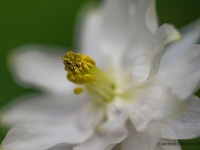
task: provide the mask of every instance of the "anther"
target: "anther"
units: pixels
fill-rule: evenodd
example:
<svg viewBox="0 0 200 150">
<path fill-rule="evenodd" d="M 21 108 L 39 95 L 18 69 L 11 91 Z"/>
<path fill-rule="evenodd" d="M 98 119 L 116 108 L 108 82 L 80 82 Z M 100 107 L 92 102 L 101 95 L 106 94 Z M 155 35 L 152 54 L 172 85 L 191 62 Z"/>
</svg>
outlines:
<svg viewBox="0 0 200 150">
<path fill-rule="evenodd" d="M 74 93 L 77 94 L 77 95 L 82 93 L 83 92 L 83 88 L 79 87 L 75 87 L 77 88 L 74 88 Z"/>
<path fill-rule="evenodd" d="M 90 74 L 90 70 L 95 67 L 95 61 L 93 59 L 86 55 L 72 52 L 73 51 L 70 51 L 66 53 L 66 55 L 62 58 L 64 65 L 65 63 L 65 70 L 69 72 L 68 73 L 67 78 L 71 81 L 77 84 L 83 84 L 85 83 L 94 81 L 94 77 L 91 75 Z"/>
</svg>

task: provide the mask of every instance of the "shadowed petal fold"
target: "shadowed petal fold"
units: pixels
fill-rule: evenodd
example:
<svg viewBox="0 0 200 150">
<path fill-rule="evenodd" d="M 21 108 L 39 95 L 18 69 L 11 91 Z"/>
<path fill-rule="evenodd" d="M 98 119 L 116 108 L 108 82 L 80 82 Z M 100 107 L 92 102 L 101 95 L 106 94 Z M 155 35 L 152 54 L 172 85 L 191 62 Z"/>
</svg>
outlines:
<svg viewBox="0 0 200 150">
<path fill-rule="evenodd" d="M 47 150 L 73 150 L 73 146 L 71 145 L 63 144 L 59 144 L 55 146 Z"/>
</svg>

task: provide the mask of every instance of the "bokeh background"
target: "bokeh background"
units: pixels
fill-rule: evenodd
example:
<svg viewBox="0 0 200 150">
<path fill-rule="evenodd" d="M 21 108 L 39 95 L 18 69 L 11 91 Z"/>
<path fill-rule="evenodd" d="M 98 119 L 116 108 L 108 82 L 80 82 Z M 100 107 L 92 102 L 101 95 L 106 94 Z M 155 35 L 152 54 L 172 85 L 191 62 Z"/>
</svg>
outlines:
<svg viewBox="0 0 200 150">
<path fill-rule="evenodd" d="M 74 39 L 74 33 L 76 25 L 77 18 L 80 13 L 82 8 L 89 3 L 92 3 L 96 5 L 101 1 L 99 0 L 0 0 L 0 69 L 0 109 L 17 97 L 31 92 L 38 92 L 31 89 L 21 87 L 15 83 L 9 70 L 8 65 L 8 57 L 12 50 L 19 46 L 26 44 L 31 44 L 54 45 L 67 48 L 75 48 Z M 180 28 L 189 23 L 200 17 L 200 0 L 157 0 L 158 16 L 161 24 L 165 22 L 174 24 L 176 27 Z M 200 148 L 200 139 L 194 139 L 196 140 L 184 141 L 179 142 L 185 143 L 182 150 L 199 150 Z M 0 144 L 8 129 L 0 125 Z M 191 142 L 198 142 L 199 144 L 190 145 Z"/>
</svg>

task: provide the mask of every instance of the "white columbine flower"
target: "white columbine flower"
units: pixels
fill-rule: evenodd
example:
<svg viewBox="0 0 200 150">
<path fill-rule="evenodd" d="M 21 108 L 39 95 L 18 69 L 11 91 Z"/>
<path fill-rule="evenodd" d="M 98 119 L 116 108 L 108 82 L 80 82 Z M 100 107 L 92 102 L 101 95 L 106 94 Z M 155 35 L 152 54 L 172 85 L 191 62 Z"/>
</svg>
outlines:
<svg viewBox="0 0 200 150">
<path fill-rule="evenodd" d="M 117 148 L 121 150 L 136 150 L 181 149 L 177 139 L 188 139 L 196 137 L 200 135 L 200 99 L 193 94 L 199 87 L 200 73 L 200 45 L 192 45 L 198 38 L 200 30 L 198 25 L 193 25 L 183 30 L 183 39 L 167 47 L 166 45 L 176 40 L 180 39 L 180 35 L 172 25 L 165 24 L 158 28 L 155 10 L 155 0 L 106 0 L 100 8 L 92 10 L 82 19 L 81 31 L 79 42 L 81 53 L 68 52 L 63 58 L 65 68 L 68 72 L 66 77 L 71 81 L 66 81 L 64 74 L 66 74 L 61 63 L 61 55 L 50 51 L 46 51 L 41 47 L 23 47 L 21 51 L 17 51 L 12 58 L 14 66 L 14 72 L 19 80 L 26 85 L 32 85 L 43 90 L 45 94 L 26 96 L 17 101 L 14 106 L 10 106 L 1 116 L 1 121 L 8 124 L 12 124 L 18 121 L 23 120 L 11 129 L 2 143 L 2 150 L 45 150 L 55 146 L 53 149 L 66 150 L 72 149 L 77 150 L 108 150 Z M 162 146 L 162 142 L 170 142 L 176 144 L 169 146 Z"/>
</svg>

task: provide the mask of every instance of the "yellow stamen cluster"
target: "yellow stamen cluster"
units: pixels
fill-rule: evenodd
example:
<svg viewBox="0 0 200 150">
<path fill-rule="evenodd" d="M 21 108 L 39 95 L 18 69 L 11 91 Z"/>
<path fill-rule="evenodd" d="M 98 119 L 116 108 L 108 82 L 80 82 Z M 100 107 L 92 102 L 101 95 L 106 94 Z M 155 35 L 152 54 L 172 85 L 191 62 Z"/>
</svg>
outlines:
<svg viewBox="0 0 200 150">
<path fill-rule="evenodd" d="M 95 80 L 94 76 L 93 76 L 90 74 L 90 70 L 95 67 L 95 61 L 93 59 L 86 55 L 72 52 L 73 51 L 70 51 L 65 54 L 67 55 L 62 58 L 65 65 L 65 70 L 69 72 L 68 73 L 67 78 L 71 81 L 77 84 L 83 84 L 91 82 Z"/>
<path fill-rule="evenodd" d="M 65 65 L 65 70 L 68 71 L 67 78 L 72 82 L 76 84 L 83 85 L 84 89 L 93 97 L 98 101 L 103 102 L 109 102 L 113 100 L 114 94 L 114 87 L 112 80 L 102 71 L 97 67 L 95 61 L 90 57 L 86 55 L 72 52 L 73 51 L 70 51 L 66 53 L 66 54 L 62 59 Z M 84 91 L 82 87 L 77 87 L 73 90 L 75 94 L 79 94 Z"/>
</svg>

